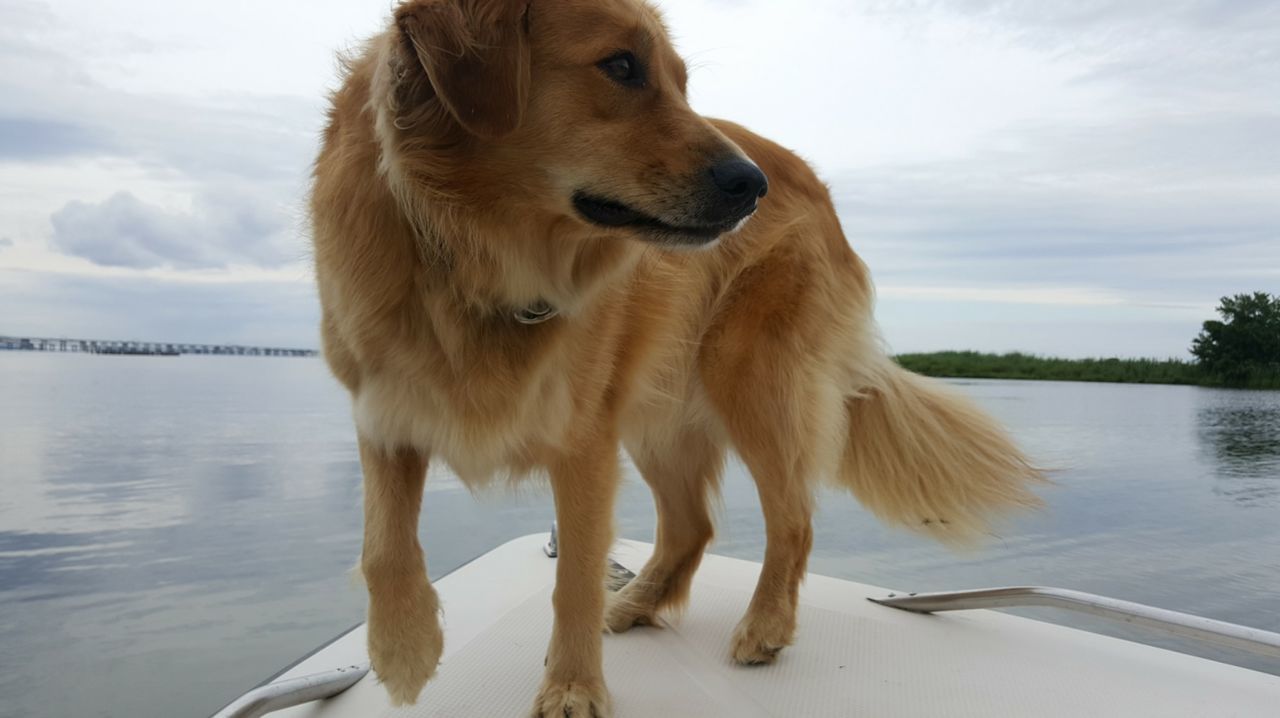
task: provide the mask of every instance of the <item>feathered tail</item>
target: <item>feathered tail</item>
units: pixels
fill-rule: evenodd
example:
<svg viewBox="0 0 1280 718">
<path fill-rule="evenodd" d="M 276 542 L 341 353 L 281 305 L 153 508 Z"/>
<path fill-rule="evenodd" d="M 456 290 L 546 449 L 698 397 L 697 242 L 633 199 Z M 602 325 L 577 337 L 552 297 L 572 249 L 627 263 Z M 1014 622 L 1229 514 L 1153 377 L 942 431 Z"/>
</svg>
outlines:
<svg viewBox="0 0 1280 718">
<path fill-rule="evenodd" d="M 1041 504 L 1028 486 L 1045 480 L 1042 472 L 1034 467 L 993 419 L 967 399 L 939 382 L 911 373 L 886 358 L 865 375 L 865 386 L 845 403 L 849 418 L 849 436 L 836 480 L 881 519 L 916 530 L 948 543 L 967 544 L 991 532 L 991 519 L 1008 510 L 1034 508 Z"/>
</svg>

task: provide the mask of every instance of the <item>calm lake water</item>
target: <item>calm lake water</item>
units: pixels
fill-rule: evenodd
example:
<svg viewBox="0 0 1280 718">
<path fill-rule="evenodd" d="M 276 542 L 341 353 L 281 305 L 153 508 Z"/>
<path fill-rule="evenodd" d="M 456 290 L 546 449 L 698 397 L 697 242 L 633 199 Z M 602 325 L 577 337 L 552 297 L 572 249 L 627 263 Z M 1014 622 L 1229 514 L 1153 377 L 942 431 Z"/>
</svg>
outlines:
<svg viewBox="0 0 1280 718">
<path fill-rule="evenodd" d="M 0 352 L 0 716 L 163 718 L 205 715 L 363 617 L 364 596 L 345 576 L 357 559 L 361 525 L 359 471 L 347 399 L 318 359 L 214 357 L 118 357 Z M 827 494 L 818 519 L 811 570 L 900 589 L 927 590 L 1030 583 L 1061 585 L 1280 631 L 1280 394 L 1198 388 L 968 380 L 956 383 L 1009 425 L 1039 462 L 1060 468 L 1045 511 L 1016 520 L 982 551 L 962 556 L 875 522 L 847 495 Z M 437 577 L 508 538 L 546 530 L 553 516 L 549 496 L 540 489 L 473 497 L 445 473 L 432 473 L 422 526 L 431 574 Z M 727 472 L 716 552 L 758 560 L 763 550 L 762 522 L 751 481 L 736 464 Z M 631 474 L 619 502 L 619 535 L 652 540 L 653 511 L 646 487 Z M 1280 662 L 1206 653 L 1279 674 Z M 1070 619 L 1076 625 L 1146 640 L 1106 624 Z M 1066 621 L 1060 614 L 1033 612 L 1036 617 Z"/>
</svg>

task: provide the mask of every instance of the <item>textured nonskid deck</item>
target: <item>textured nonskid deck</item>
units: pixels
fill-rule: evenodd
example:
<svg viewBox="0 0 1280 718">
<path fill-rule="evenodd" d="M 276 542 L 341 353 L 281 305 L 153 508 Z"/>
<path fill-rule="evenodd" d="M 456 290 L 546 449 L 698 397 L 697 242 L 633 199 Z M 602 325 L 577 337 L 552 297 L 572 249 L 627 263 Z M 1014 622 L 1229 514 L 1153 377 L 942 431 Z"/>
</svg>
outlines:
<svg viewBox="0 0 1280 718">
<path fill-rule="evenodd" d="M 759 568 L 756 563 L 708 555 L 697 574 L 688 611 L 674 625 L 605 636 L 606 673 L 618 718 L 745 717 L 991 717 L 995 716 L 1273 718 L 1280 715 L 1280 678 L 1148 646 L 990 611 L 934 616 L 908 613 L 865 601 L 888 593 L 886 589 L 810 574 L 802 588 L 798 638 L 773 666 L 742 668 L 729 662 L 728 647 L 733 627 L 747 606 Z M 550 599 L 556 563 L 542 554 L 543 536 L 527 536 L 501 546 L 436 583 L 445 611 L 446 650 L 438 673 L 415 706 L 392 710 L 372 674 L 334 699 L 273 714 L 292 717 L 367 718 L 386 716 L 451 718 L 525 716 L 539 684 L 551 623 Z M 366 660 L 361 626 L 286 672 L 281 678 L 303 676 Z M 618 563 L 639 569 L 653 548 L 649 544 L 621 540 L 613 553 Z"/>
</svg>

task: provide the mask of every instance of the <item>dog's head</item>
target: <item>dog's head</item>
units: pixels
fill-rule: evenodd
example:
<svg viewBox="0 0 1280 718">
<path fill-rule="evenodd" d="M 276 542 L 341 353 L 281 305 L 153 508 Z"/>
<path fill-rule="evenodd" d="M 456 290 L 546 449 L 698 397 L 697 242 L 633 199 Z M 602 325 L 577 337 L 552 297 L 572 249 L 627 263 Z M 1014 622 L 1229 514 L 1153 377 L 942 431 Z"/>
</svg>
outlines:
<svg viewBox="0 0 1280 718">
<path fill-rule="evenodd" d="M 494 206 L 577 223 L 582 227 L 667 245 L 691 247 L 706 245 L 743 224 L 768 190 L 766 176 L 743 152 L 687 104 L 685 64 L 672 47 L 658 12 L 640 0 L 409 0 L 395 10 L 392 82 L 394 125 L 401 153 L 426 165 L 417 173 L 452 185 L 435 189 Z"/>
</svg>

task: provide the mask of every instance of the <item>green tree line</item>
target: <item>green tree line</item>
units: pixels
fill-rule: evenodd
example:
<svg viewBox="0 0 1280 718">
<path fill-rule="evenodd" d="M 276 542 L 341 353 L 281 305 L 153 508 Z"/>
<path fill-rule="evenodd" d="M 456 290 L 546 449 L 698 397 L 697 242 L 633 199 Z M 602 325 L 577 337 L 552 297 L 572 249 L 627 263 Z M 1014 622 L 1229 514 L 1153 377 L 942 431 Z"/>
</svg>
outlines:
<svg viewBox="0 0 1280 718">
<path fill-rule="evenodd" d="M 1192 340 L 1190 360 L 1127 359 L 1107 358 L 1071 360 L 1020 353 L 992 354 L 969 351 L 951 351 L 897 355 L 897 360 L 905 368 L 928 376 L 1135 383 L 1177 384 L 1268 389 L 1280 389 L 1280 295 L 1255 292 L 1222 298 L 1216 312 L 1221 318 L 1204 322 L 1201 332 Z"/>
</svg>

